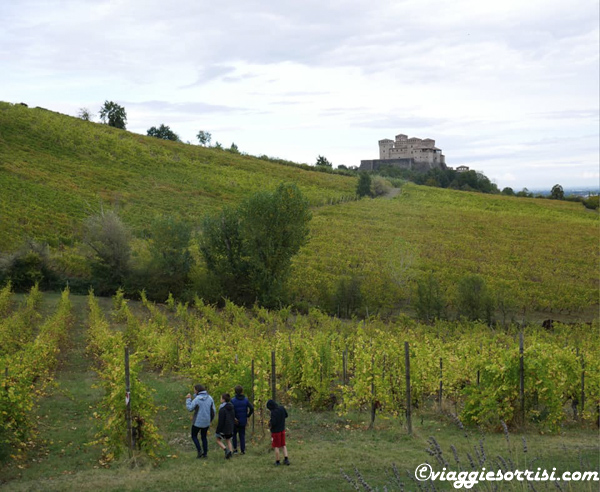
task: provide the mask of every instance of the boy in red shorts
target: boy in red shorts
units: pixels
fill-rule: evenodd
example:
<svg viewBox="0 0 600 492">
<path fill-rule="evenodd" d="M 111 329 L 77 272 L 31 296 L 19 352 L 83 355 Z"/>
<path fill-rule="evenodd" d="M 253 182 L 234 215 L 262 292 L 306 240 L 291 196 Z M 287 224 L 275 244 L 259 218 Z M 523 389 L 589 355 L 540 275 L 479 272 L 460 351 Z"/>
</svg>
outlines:
<svg viewBox="0 0 600 492">
<path fill-rule="evenodd" d="M 271 432 L 272 447 L 275 450 L 276 466 L 280 466 L 280 449 L 283 449 L 284 460 L 283 465 L 290 465 L 285 438 L 285 420 L 288 416 L 287 412 L 283 406 L 279 405 L 274 400 L 269 400 L 267 403 L 267 409 L 270 410 L 271 414 L 269 425 Z"/>
</svg>

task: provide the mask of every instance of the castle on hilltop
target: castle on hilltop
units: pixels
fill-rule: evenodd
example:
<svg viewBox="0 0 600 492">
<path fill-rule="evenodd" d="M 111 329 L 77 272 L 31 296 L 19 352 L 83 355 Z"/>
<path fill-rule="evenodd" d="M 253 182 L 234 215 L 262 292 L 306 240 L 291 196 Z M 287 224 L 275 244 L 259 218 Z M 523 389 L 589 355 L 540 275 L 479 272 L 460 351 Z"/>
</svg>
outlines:
<svg viewBox="0 0 600 492">
<path fill-rule="evenodd" d="M 403 134 L 400 134 L 395 137 L 395 141 L 390 139 L 384 139 L 379 141 L 379 159 L 369 160 L 361 160 L 360 170 L 375 170 L 384 165 L 425 172 L 431 168 L 446 169 L 445 158 L 440 148 L 435 147 L 435 140 L 427 138 L 423 139 L 414 137 L 410 138 Z"/>
</svg>

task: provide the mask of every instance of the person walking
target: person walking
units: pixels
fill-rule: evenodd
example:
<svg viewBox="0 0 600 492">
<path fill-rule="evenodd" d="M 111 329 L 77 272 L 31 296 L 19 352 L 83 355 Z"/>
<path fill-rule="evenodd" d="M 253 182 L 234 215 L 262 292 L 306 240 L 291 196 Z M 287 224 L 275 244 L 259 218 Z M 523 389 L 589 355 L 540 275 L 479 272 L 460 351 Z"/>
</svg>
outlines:
<svg viewBox="0 0 600 492">
<path fill-rule="evenodd" d="M 189 411 L 194 413 L 192 420 L 191 436 L 197 451 L 197 458 L 207 458 L 208 448 L 207 434 L 210 424 L 214 418 L 216 413 L 216 409 L 213 399 L 208 393 L 203 385 L 197 384 L 194 388 L 194 398 L 188 393 L 186 397 L 186 406 Z M 198 439 L 198 433 L 201 433 L 202 447 Z"/>
<path fill-rule="evenodd" d="M 275 465 L 280 466 L 280 449 L 283 451 L 284 459 L 283 465 L 290 465 L 286 443 L 285 428 L 285 421 L 288 416 L 286 409 L 282 405 L 278 405 L 274 400 L 269 400 L 267 403 L 267 409 L 269 409 L 271 413 L 269 424 L 271 435 L 272 447 L 275 451 Z"/>
<path fill-rule="evenodd" d="M 231 458 L 233 452 L 231 440 L 233 434 L 235 415 L 235 411 L 231 401 L 230 395 L 228 393 L 224 393 L 221 397 L 221 403 L 218 414 L 218 423 L 215 435 L 217 440 L 217 444 L 222 448 L 225 453 L 225 458 L 227 459 Z"/>
<path fill-rule="evenodd" d="M 246 447 L 245 442 L 245 432 L 248 419 L 254 412 L 254 408 L 252 404 L 243 393 L 243 388 L 241 385 L 237 385 L 234 390 L 235 394 L 234 398 L 231 400 L 235 411 L 235 417 L 233 439 L 233 452 L 235 455 L 238 451 L 237 449 L 238 437 L 239 435 L 240 450 L 242 455 L 244 455 Z"/>
</svg>

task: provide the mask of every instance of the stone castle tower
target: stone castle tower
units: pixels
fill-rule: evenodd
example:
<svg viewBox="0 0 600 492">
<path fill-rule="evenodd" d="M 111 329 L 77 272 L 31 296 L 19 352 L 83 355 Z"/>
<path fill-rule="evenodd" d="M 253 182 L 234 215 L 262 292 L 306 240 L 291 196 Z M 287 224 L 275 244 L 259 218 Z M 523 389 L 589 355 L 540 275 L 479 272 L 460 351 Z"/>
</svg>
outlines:
<svg viewBox="0 0 600 492">
<path fill-rule="evenodd" d="M 410 138 L 403 134 L 400 134 L 395 137 L 395 141 L 390 139 L 384 139 L 379 141 L 379 159 L 371 160 L 361 160 L 360 170 L 374 170 L 383 165 L 390 165 L 396 167 L 421 171 L 426 171 L 433 168 L 446 169 L 445 158 L 440 148 L 435 147 L 435 140 L 431 139 L 422 139 L 414 137 Z"/>
</svg>

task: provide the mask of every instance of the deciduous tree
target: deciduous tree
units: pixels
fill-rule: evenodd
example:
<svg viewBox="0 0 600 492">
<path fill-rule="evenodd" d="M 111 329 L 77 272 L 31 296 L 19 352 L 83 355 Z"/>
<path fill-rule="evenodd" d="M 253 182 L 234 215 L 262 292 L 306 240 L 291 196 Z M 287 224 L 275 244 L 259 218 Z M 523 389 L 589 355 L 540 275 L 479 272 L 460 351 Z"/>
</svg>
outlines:
<svg viewBox="0 0 600 492">
<path fill-rule="evenodd" d="M 147 287 L 148 293 L 152 298 L 164 302 L 170 293 L 179 298 L 183 295 L 188 284 L 190 270 L 193 264 L 193 259 L 189 249 L 192 230 L 190 225 L 186 222 L 171 216 L 156 218 L 151 225 L 149 249 L 151 259 L 148 269 L 150 280 Z"/>
<path fill-rule="evenodd" d="M 91 121 L 93 120 L 93 116 L 91 112 L 88 108 L 80 108 L 79 112 L 78 113 L 78 118 L 79 118 L 85 121 Z"/>
<path fill-rule="evenodd" d="M 225 296 L 236 302 L 248 305 L 256 302 L 269 307 L 276 306 L 285 299 L 285 283 L 288 277 L 291 260 L 308 238 L 308 223 L 311 218 L 308 203 L 295 184 L 282 184 L 273 192 L 264 191 L 254 194 L 235 209 L 227 208 L 218 216 L 205 218 L 200 249 L 208 269 L 220 286 Z"/>
<path fill-rule="evenodd" d="M 206 131 L 199 131 L 197 135 L 197 138 L 200 144 L 204 146 L 210 146 L 210 144 L 212 137 L 211 133 Z"/>
<path fill-rule="evenodd" d="M 98 214 L 90 217 L 84 223 L 85 234 L 84 240 L 94 253 L 91 262 L 92 274 L 97 293 L 105 295 L 114 293 L 119 287 L 124 285 L 126 279 L 130 273 L 131 263 L 130 232 L 114 211 L 102 211 Z"/>
<path fill-rule="evenodd" d="M 331 168 L 332 167 L 332 163 L 327 159 L 323 156 L 319 155 L 316 161 L 316 165 L 319 166 L 326 166 Z"/>
<path fill-rule="evenodd" d="M 105 102 L 99 113 L 100 118 L 102 122 L 116 128 L 122 129 L 126 128 L 127 115 L 126 114 L 125 108 L 111 101 L 105 101 Z"/>
<path fill-rule="evenodd" d="M 369 174 L 365 172 L 361 172 L 359 175 L 359 180 L 357 186 L 356 192 L 359 197 L 371 196 L 371 178 Z"/>
<path fill-rule="evenodd" d="M 557 184 L 552 187 L 550 195 L 551 200 L 552 199 L 563 200 L 564 198 L 564 191 L 561 185 Z"/>
<path fill-rule="evenodd" d="M 158 128 L 154 127 L 154 126 L 147 130 L 147 135 L 157 138 L 162 139 L 174 141 L 179 141 L 178 135 L 171 130 L 170 127 L 162 124 Z"/>
</svg>

